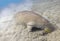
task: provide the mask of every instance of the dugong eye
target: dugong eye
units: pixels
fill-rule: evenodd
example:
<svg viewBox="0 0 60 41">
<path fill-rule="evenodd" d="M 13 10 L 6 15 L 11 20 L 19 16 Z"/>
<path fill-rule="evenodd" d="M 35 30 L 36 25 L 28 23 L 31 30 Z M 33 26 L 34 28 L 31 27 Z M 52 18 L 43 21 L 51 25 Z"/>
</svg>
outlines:
<svg viewBox="0 0 60 41">
<path fill-rule="evenodd" d="M 31 28 L 31 32 L 33 32 L 43 30 L 42 28 L 38 28 L 34 26 Z"/>
</svg>

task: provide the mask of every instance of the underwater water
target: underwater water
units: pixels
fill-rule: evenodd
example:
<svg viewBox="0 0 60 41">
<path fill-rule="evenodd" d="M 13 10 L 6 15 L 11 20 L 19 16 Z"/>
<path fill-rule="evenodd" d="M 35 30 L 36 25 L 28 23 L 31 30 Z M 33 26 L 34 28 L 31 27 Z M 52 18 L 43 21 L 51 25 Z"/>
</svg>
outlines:
<svg viewBox="0 0 60 41">
<path fill-rule="evenodd" d="M 18 4 L 11 4 L 5 8 L 0 11 L 0 41 L 60 41 L 60 0 L 28 0 L 30 1 L 27 0 L 27 2 L 23 3 L 16 5 Z M 35 32 L 31 33 L 26 30 L 28 29 L 23 28 L 26 26 L 21 25 L 17 25 L 14 19 L 16 18 L 14 17 L 18 12 L 22 12 L 20 11 L 31 11 L 35 12 L 40 15 L 47 19 L 49 22 L 50 20 L 50 24 L 51 23 L 55 26 L 57 27 L 55 28 L 59 28 L 53 32 L 46 35 L 47 36 L 41 36 L 39 33 L 41 32 L 37 31 L 39 32 Z"/>
</svg>

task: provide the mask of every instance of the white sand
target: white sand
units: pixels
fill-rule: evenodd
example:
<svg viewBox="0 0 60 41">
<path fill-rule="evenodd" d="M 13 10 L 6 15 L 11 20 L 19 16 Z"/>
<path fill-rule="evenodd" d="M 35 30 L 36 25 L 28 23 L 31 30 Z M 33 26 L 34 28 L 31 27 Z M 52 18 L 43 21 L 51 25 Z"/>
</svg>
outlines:
<svg viewBox="0 0 60 41">
<path fill-rule="evenodd" d="M 25 26 L 23 25 L 17 25 L 15 22 L 14 17 L 12 17 L 12 20 L 5 21 L 0 23 L 1 26 L 0 27 L 1 27 L 0 34 L 0 41 L 60 41 L 60 0 L 56 0 L 54 1 L 43 3 L 39 4 L 41 3 L 35 4 L 33 5 L 32 10 L 32 11 L 36 12 L 44 17 L 48 20 L 55 26 L 57 27 L 55 28 L 59 28 L 53 32 L 48 34 L 44 36 L 42 36 L 40 35 L 40 31 L 32 33 L 31 31 L 31 33 L 27 31 L 29 29 L 25 29 Z M 3 28 L 4 26 L 4 29 L 1 28 Z M 1 21 L 2 21 L 2 20 L 1 19 Z M 3 26 L 2 27 L 2 25 L 3 25 Z"/>
</svg>

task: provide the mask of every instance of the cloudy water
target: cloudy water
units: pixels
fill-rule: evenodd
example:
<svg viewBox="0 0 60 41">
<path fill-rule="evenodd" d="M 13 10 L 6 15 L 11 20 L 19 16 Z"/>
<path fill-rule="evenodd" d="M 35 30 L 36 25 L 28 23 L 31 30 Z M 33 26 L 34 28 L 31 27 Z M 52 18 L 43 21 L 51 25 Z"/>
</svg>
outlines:
<svg viewBox="0 0 60 41">
<path fill-rule="evenodd" d="M 10 4 L 6 7 L 0 10 L 0 29 L 4 29 L 6 26 L 7 28 L 10 23 L 6 22 L 9 21 L 13 20 L 13 18 L 16 13 L 21 11 L 28 10 L 30 11 L 32 6 L 32 1 L 30 0 L 25 0 L 25 2 L 21 2 L 20 4 L 16 4 L 12 3 Z"/>
</svg>

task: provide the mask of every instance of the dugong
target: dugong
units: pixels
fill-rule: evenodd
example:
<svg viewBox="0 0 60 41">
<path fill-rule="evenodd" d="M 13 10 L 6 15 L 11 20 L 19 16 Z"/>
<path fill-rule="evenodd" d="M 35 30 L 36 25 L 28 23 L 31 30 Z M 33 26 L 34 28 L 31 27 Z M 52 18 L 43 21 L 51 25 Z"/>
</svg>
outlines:
<svg viewBox="0 0 60 41">
<path fill-rule="evenodd" d="M 49 21 L 40 15 L 32 11 L 21 11 L 21 12 L 19 12 L 15 15 L 15 20 L 17 24 L 25 24 L 27 28 L 31 29 L 29 31 L 36 31 L 36 29 L 39 31 L 39 30 L 44 30 L 44 28 L 48 27 L 47 28 L 50 28 L 48 30 L 46 28 L 45 31 L 50 32 L 50 30 L 52 31 L 52 30 L 54 30 L 53 26 L 49 23 Z M 49 30 L 49 31 L 48 31 Z"/>
</svg>

